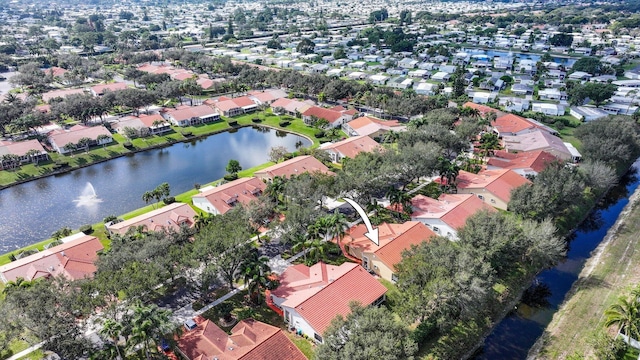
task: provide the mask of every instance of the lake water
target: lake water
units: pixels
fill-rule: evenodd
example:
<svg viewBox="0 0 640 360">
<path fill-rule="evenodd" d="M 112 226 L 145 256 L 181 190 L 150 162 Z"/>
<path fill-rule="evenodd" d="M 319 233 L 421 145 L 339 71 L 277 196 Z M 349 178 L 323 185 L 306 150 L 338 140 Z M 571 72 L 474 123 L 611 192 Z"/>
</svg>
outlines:
<svg viewBox="0 0 640 360">
<path fill-rule="evenodd" d="M 580 226 L 570 239 L 567 257 L 554 268 L 542 272 L 536 277 L 532 288 L 543 289 L 546 294 L 537 298 L 532 296 L 539 303 L 547 303 L 541 307 L 527 305 L 522 302 L 499 323 L 485 341 L 483 346 L 472 359 L 526 359 L 528 352 L 547 326 L 556 312 L 584 266 L 592 251 L 596 249 L 629 201 L 629 197 L 638 187 L 640 180 L 636 174 L 640 166 L 640 161 L 636 161 L 631 172 L 624 176 L 618 185 L 611 190 L 590 215 Z"/>
<path fill-rule="evenodd" d="M 243 168 L 249 168 L 267 162 L 270 148 L 276 146 L 284 146 L 290 151 L 294 151 L 297 145 L 308 146 L 312 143 L 304 137 L 263 127 L 245 127 L 233 132 L 224 132 L 190 142 L 180 143 L 161 149 L 155 149 L 115 159 L 60 175 L 45 178 L 14 186 L 0 191 L 0 254 L 49 238 L 51 233 L 65 226 L 76 229 L 85 224 L 100 222 L 105 216 L 122 214 L 146 205 L 141 198 L 142 194 L 165 182 L 170 183 L 172 196 L 194 188 L 194 183 L 204 184 L 220 178 L 226 173 L 225 168 L 230 159 L 237 159 Z M 100 202 L 78 202 L 87 184 L 91 183 Z"/>
<path fill-rule="evenodd" d="M 527 59 L 532 60 L 537 62 L 541 57 L 541 55 L 533 53 L 525 53 L 515 52 L 496 50 L 488 50 L 472 48 L 461 49 L 470 55 L 486 55 L 490 61 L 495 57 L 510 57 L 518 59 Z M 565 66 L 572 66 L 576 62 L 577 58 L 552 56 L 552 61 Z"/>
</svg>

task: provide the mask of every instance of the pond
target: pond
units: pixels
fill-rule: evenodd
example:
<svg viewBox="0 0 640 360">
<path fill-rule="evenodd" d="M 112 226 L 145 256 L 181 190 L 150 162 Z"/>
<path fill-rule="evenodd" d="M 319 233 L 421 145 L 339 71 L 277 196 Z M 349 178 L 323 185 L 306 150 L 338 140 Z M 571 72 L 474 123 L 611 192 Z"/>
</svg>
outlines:
<svg viewBox="0 0 640 360">
<path fill-rule="evenodd" d="M 474 48 L 463 48 L 462 51 L 466 52 L 471 55 L 486 55 L 491 61 L 493 57 L 511 57 L 519 59 L 526 59 L 536 61 L 540 60 L 541 55 L 533 53 L 527 53 L 507 51 L 495 50 L 491 49 L 487 50 Z M 578 60 L 575 58 L 559 56 L 551 56 L 552 61 L 565 66 L 571 66 Z"/>
<path fill-rule="evenodd" d="M 569 247 L 566 258 L 555 267 L 541 272 L 535 279 L 531 287 L 524 293 L 529 296 L 523 296 L 523 301 L 500 322 L 486 339 L 483 346 L 472 359 L 525 359 L 530 349 L 549 323 L 583 268 L 592 251 L 596 249 L 629 201 L 629 197 L 639 187 L 640 181 L 636 173 L 640 167 L 640 161 L 636 161 L 631 171 L 622 178 L 619 184 L 610 190 L 572 236 L 569 240 Z"/>
<path fill-rule="evenodd" d="M 220 178 L 226 173 L 225 168 L 230 159 L 237 159 L 243 168 L 250 168 L 267 162 L 270 148 L 276 146 L 284 146 L 291 152 L 298 146 L 311 146 L 310 140 L 297 135 L 263 127 L 246 127 L 159 149 L 154 149 L 115 159 L 72 171 L 68 173 L 49 177 L 14 186 L 0 191 L 0 254 L 49 238 L 53 232 L 65 226 L 76 229 L 83 225 L 100 222 L 105 216 L 122 214 L 147 205 L 141 199 L 142 194 L 165 182 L 170 184 L 172 196 L 193 189 L 195 184 L 204 184 Z M 95 191 L 96 199 L 86 198 L 92 193 L 91 186 Z"/>
</svg>

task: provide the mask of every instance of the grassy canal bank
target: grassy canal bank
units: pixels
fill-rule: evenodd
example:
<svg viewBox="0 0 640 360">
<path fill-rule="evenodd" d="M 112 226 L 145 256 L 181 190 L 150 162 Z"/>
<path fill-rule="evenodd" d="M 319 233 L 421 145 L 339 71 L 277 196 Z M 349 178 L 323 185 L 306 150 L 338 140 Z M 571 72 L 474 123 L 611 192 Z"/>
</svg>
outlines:
<svg viewBox="0 0 640 360">
<path fill-rule="evenodd" d="M 598 341 L 607 330 L 604 326 L 605 319 L 604 312 L 619 296 L 628 294 L 630 290 L 640 282 L 640 221 L 640 188 L 630 198 L 629 202 L 615 224 L 587 262 L 564 302 L 530 352 L 529 358 L 544 359 L 585 359 L 598 358 L 595 352 Z M 627 354 L 635 359 L 639 353 Z"/>
<path fill-rule="evenodd" d="M 104 147 L 96 147 L 87 151 L 77 151 L 72 155 L 61 155 L 55 152 L 49 153 L 51 160 L 34 164 L 25 164 L 14 170 L 0 170 L 0 189 L 24 182 L 69 171 L 133 153 L 166 146 L 179 142 L 184 142 L 245 126 L 260 125 L 298 134 L 307 138 L 313 143 L 312 147 L 317 147 L 323 139 L 316 138 L 315 134 L 319 129 L 308 126 L 300 119 L 283 116 L 273 115 L 270 110 L 266 110 L 233 118 L 224 118 L 220 121 L 213 123 L 195 126 L 183 127 L 174 126 L 172 132 L 159 136 L 151 136 L 144 138 L 137 138 L 130 141 L 119 134 L 113 134 L 114 142 Z M 57 167 L 62 163 L 67 164 L 62 168 Z M 344 136 L 344 132 L 340 131 L 338 136 Z M 125 146 L 126 142 L 131 142 L 131 146 Z"/>
</svg>

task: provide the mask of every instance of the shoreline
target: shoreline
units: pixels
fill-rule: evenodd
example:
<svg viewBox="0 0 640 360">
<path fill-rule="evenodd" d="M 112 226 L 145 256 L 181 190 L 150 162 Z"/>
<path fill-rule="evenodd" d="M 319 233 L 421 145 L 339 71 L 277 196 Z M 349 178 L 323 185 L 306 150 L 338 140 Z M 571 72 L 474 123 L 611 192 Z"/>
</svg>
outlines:
<svg viewBox="0 0 640 360">
<path fill-rule="evenodd" d="M 125 156 L 130 156 L 142 152 L 168 147 L 176 144 L 204 138 L 226 132 L 247 127 L 262 127 L 285 132 L 305 138 L 311 143 L 310 148 L 316 147 L 316 141 L 307 135 L 301 133 L 271 125 L 259 123 L 238 124 L 234 126 L 230 126 L 226 120 L 227 128 L 215 130 L 209 133 L 190 136 L 178 141 L 170 141 L 165 143 L 152 145 L 143 149 L 138 149 L 125 153 L 119 154 L 115 156 L 79 166 L 56 171 L 39 176 L 23 180 L 4 186 L 0 186 L 0 190 L 2 190 L 21 184 L 52 176 L 63 174 Z M 6 252 L 0 254 L 0 258 L 8 257 L 12 254 L 16 254 L 22 251 L 41 248 L 54 239 L 48 238 L 37 242 Z M 134 209 L 118 215 L 118 217 L 127 216 L 125 215 L 138 212 L 152 205 L 148 205 L 143 207 Z M 176 198 L 183 196 L 194 190 L 190 190 L 173 196 Z M 212 180 L 205 185 L 213 184 L 223 179 L 221 178 Z M 270 162 L 267 162 L 245 170 L 262 167 Z M 103 223 L 99 223 L 91 224 L 95 231 L 97 226 Z M 0 260 L 0 266 L 9 263 Z M 78 229 L 73 229 L 74 234 L 78 232 Z M 141 212 L 141 214 L 153 210 L 149 209 L 150 210 Z"/>
<path fill-rule="evenodd" d="M 602 241 L 598 245 L 590 254 L 590 256 L 585 262 L 579 274 L 577 279 L 569 290 L 541 336 L 535 342 L 528 353 L 527 359 L 536 359 L 544 349 L 549 336 L 548 331 L 550 327 L 559 325 L 567 315 L 568 308 L 575 296 L 579 292 L 583 285 L 602 262 L 601 261 L 602 257 L 607 255 L 613 241 L 617 239 L 620 234 L 620 230 L 624 228 L 627 223 L 629 216 L 636 210 L 637 206 L 640 202 L 640 185 L 629 197 L 629 201 L 622 210 L 615 223 L 610 227 Z"/>
<path fill-rule="evenodd" d="M 518 290 L 517 297 L 510 301 L 507 306 L 502 311 L 499 316 L 483 334 L 475 347 L 464 355 L 463 359 L 469 359 L 482 347 L 486 339 L 493 331 L 498 324 L 504 320 L 511 311 L 521 300 L 523 294 L 532 284 L 535 278 L 542 272 L 548 269 L 548 268 L 538 270 L 538 271 L 528 276 L 528 281 Z M 629 197 L 630 201 L 621 212 L 616 221 L 608 231 L 604 238 L 592 253 L 602 251 L 601 246 L 606 246 L 613 236 L 609 234 L 615 230 L 616 233 L 619 227 L 619 222 L 623 216 L 628 215 L 627 207 L 636 203 L 640 198 L 640 186 Z M 572 297 L 579 282 L 583 278 L 583 273 L 593 256 L 588 259 L 580 273 L 577 280 L 573 284 L 570 290 L 566 293 L 564 298 L 558 309 L 554 314 L 550 323 L 545 326 L 545 331 L 553 321 L 558 313 L 564 308 L 566 302 Z M 578 230 L 579 225 L 583 223 L 593 212 L 598 204 L 611 190 L 615 186 L 610 186 L 603 194 L 596 199 L 591 207 L 577 223 L 565 236 L 565 240 Z M 527 356 L 527 360 L 535 359 L 537 354 L 542 347 L 539 343 L 544 342 L 545 332 L 537 338 L 533 346 L 531 347 Z M 628 169 L 621 177 L 625 175 L 632 170 L 633 166 L 640 158 L 630 164 Z M 536 350 L 532 357 L 531 351 Z M 536 349 L 537 345 L 540 348 Z"/>
<path fill-rule="evenodd" d="M 260 123 L 244 124 L 238 124 L 234 126 L 229 125 L 228 121 L 222 120 L 226 123 L 227 127 L 223 129 L 218 129 L 207 133 L 186 137 L 180 133 L 184 139 L 169 141 L 163 143 L 151 145 L 145 148 L 136 148 L 127 152 L 118 154 L 113 156 L 77 166 L 69 167 L 52 171 L 48 173 L 13 182 L 7 185 L 0 185 L 0 191 L 18 185 L 45 178 L 52 176 L 64 174 L 80 169 L 105 162 L 122 157 L 136 154 L 136 153 L 168 147 L 176 144 L 204 138 L 221 133 L 250 126 L 261 126 L 279 131 L 283 131 L 291 134 L 303 137 L 311 142 L 311 148 L 315 147 L 315 141 L 308 136 L 288 129 Z"/>
</svg>

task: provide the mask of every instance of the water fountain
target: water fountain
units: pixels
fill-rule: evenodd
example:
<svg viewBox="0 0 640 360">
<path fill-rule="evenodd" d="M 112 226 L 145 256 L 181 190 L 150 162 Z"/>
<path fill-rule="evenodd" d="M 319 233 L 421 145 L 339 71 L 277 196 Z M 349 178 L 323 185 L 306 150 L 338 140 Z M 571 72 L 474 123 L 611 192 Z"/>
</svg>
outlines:
<svg viewBox="0 0 640 360">
<path fill-rule="evenodd" d="M 87 182 L 79 197 L 73 201 L 76 203 L 76 207 L 88 206 L 92 206 L 103 201 L 98 197 L 95 190 L 93 186 L 90 182 Z"/>
</svg>

